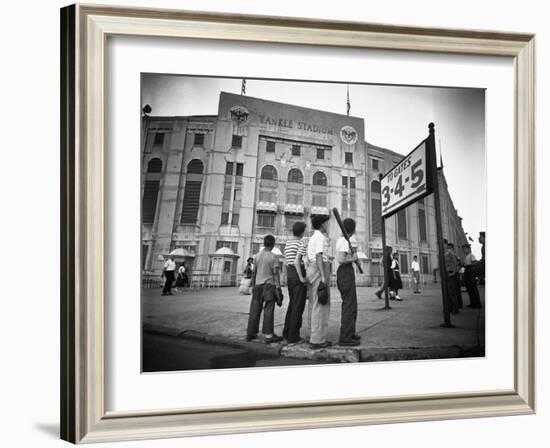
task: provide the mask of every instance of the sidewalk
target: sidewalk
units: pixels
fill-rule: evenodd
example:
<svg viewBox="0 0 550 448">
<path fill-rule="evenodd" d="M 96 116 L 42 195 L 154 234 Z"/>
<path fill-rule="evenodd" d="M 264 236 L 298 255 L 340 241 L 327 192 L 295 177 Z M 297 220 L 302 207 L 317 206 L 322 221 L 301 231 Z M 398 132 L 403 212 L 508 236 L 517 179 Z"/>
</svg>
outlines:
<svg viewBox="0 0 550 448">
<path fill-rule="evenodd" d="M 484 356 L 485 336 L 485 320 L 484 309 L 463 308 L 458 315 L 450 316 L 455 328 L 441 328 L 443 317 L 440 284 L 426 286 L 421 294 L 413 294 L 411 289 L 399 291 L 403 302 L 390 301 L 391 310 L 383 310 L 384 302 L 375 297 L 376 288 L 357 287 L 358 301 L 357 333 L 362 337 L 360 346 L 349 348 L 334 346 L 326 349 L 310 350 L 307 344 L 292 344 L 280 343 L 267 345 L 261 342 L 245 342 L 245 336 L 251 296 L 238 295 L 237 288 L 216 288 L 175 292 L 173 296 L 161 296 L 161 289 L 143 289 L 143 331 L 160 333 L 284 356 L 299 358 L 343 362 L 452 358 L 471 356 Z M 332 288 L 328 340 L 337 343 L 340 324 L 341 298 L 336 288 Z M 284 288 L 285 299 L 282 307 L 275 310 L 275 332 L 281 336 L 288 299 L 288 290 Z M 306 304 L 302 337 L 308 336 Z M 462 294 L 465 307 L 470 302 L 466 292 Z M 484 289 L 480 287 L 480 294 L 484 304 Z"/>
</svg>

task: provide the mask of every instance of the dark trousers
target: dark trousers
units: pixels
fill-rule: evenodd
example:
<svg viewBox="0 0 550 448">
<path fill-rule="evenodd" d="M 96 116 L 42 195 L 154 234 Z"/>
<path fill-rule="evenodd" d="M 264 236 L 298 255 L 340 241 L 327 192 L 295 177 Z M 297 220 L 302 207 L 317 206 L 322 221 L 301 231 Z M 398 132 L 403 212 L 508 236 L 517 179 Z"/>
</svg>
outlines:
<svg viewBox="0 0 550 448">
<path fill-rule="evenodd" d="M 292 343 L 300 340 L 300 331 L 302 324 L 302 318 L 305 307 L 307 291 L 307 287 L 306 284 L 301 282 L 296 269 L 294 265 L 287 265 L 287 280 L 289 296 L 289 303 L 286 314 L 283 332 L 283 337 Z M 302 268 L 303 277 L 305 278 L 305 270 Z"/>
<path fill-rule="evenodd" d="M 174 282 L 174 271 L 166 271 L 164 272 L 165 278 L 165 284 L 163 290 L 163 294 L 171 294 L 172 283 Z"/>
<path fill-rule="evenodd" d="M 269 284 L 263 284 L 254 286 L 250 305 L 247 332 L 247 336 L 257 336 L 259 329 L 259 322 L 262 311 L 264 312 L 262 330 L 263 334 L 271 335 L 274 331 L 274 321 L 275 293 L 276 289 L 275 285 Z"/>
<path fill-rule="evenodd" d="M 460 274 L 457 273 L 455 276 L 456 299 L 459 309 L 463 307 L 463 302 L 461 290 L 461 281 Z"/>
<path fill-rule="evenodd" d="M 337 286 L 342 298 L 341 323 L 339 342 L 348 342 L 352 341 L 352 337 L 356 334 L 357 306 L 357 300 L 354 269 L 352 263 L 348 264 L 340 265 L 337 271 Z"/>
<path fill-rule="evenodd" d="M 465 281 L 465 285 L 470 299 L 470 306 L 478 308 L 481 307 L 481 302 L 479 292 L 477 286 L 475 282 L 474 269 L 472 266 L 466 266 L 465 271 L 464 277 Z"/>
<path fill-rule="evenodd" d="M 459 311 L 459 306 L 457 297 L 456 292 L 456 285 L 458 280 L 456 274 L 451 275 L 447 275 L 447 297 L 449 308 L 451 313 L 455 313 Z"/>
</svg>

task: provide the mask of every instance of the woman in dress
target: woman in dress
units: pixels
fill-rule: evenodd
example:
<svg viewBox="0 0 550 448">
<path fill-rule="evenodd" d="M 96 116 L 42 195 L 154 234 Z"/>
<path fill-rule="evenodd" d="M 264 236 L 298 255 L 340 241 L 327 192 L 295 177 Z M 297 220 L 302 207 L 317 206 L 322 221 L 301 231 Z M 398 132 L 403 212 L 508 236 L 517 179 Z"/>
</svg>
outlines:
<svg viewBox="0 0 550 448">
<path fill-rule="evenodd" d="M 394 251 L 390 268 L 390 279 L 389 283 L 390 293 L 390 298 L 393 300 L 402 301 L 403 299 L 399 297 L 398 293 L 399 289 L 403 289 L 400 273 L 398 257 L 398 253 Z"/>
<path fill-rule="evenodd" d="M 176 281 L 176 288 L 179 293 L 179 288 L 184 288 L 189 285 L 189 281 L 187 273 L 187 270 L 184 263 L 178 268 L 178 273 Z"/>
</svg>

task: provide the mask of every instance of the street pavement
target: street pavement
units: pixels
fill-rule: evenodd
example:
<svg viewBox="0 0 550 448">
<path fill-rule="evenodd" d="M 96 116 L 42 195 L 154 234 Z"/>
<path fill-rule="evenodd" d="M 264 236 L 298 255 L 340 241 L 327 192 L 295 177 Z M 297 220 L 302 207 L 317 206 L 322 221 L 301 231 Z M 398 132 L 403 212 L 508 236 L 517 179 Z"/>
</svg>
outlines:
<svg viewBox="0 0 550 448">
<path fill-rule="evenodd" d="M 327 340 L 333 341 L 333 347 L 312 351 L 307 344 L 265 344 L 261 341 L 245 342 L 248 313 L 251 295 L 239 295 L 237 288 L 220 288 L 188 289 L 163 297 L 160 289 L 142 289 L 142 310 L 144 331 L 174 336 L 258 352 L 295 358 L 336 362 L 348 362 L 448 358 L 456 358 L 470 356 L 485 356 L 485 306 L 481 309 L 470 309 L 465 306 L 470 303 L 467 293 L 462 294 L 465 307 L 457 314 L 450 317 L 455 328 L 442 328 L 443 316 L 440 284 L 426 285 L 420 294 L 413 294 L 412 290 L 403 290 L 399 292 L 404 301 L 390 301 L 391 310 L 383 310 L 384 302 L 375 296 L 376 288 L 357 287 L 358 303 L 357 332 L 361 337 L 361 345 L 357 347 L 337 347 L 341 310 L 340 295 L 336 288 L 331 288 L 331 308 Z M 285 299 L 282 307 L 275 307 L 275 332 L 281 336 L 288 302 L 288 290 L 284 288 Z M 302 337 L 309 336 L 307 321 L 308 312 L 306 304 Z M 484 289 L 480 286 L 479 290 L 484 306 Z"/>
<path fill-rule="evenodd" d="M 305 365 L 318 364 L 322 362 L 296 358 L 284 357 L 220 345 L 216 345 L 198 341 L 150 333 L 143 333 L 143 372 L 152 372 L 212 369 L 224 369 L 248 367 L 259 367 Z"/>
</svg>

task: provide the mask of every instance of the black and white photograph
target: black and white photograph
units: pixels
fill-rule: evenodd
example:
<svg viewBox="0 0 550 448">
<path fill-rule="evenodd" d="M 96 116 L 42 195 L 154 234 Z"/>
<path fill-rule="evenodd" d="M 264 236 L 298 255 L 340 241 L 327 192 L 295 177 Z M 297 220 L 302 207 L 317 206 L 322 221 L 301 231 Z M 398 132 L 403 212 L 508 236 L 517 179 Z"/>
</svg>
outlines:
<svg viewBox="0 0 550 448">
<path fill-rule="evenodd" d="M 388 85 L 141 73 L 141 266 L 142 372 L 151 372 L 398 361 L 485 357 L 486 164 L 485 89 Z"/>
</svg>

